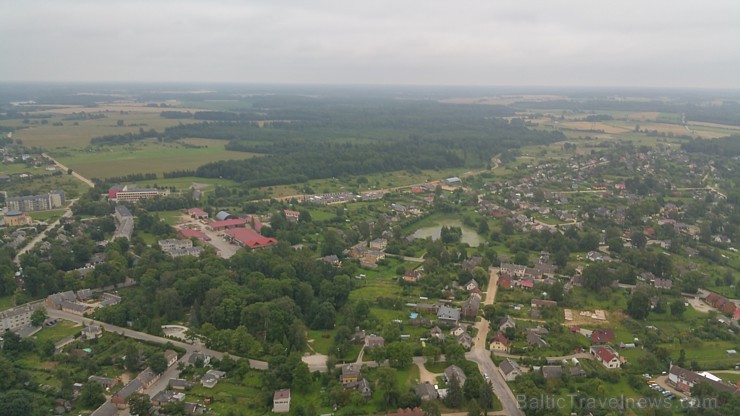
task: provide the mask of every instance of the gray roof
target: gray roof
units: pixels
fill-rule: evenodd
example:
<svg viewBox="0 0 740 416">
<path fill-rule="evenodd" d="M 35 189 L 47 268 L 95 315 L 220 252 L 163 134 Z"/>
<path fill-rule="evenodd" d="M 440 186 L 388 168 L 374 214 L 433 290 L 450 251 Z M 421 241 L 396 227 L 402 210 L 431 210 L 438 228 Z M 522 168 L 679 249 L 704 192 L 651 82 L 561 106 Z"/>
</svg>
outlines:
<svg viewBox="0 0 740 416">
<path fill-rule="evenodd" d="M 228 218 L 231 214 L 225 211 L 220 211 L 215 215 L 216 220 L 221 221 L 222 221 Z"/>
<path fill-rule="evenodd" d="M 109 401 L 107 401 L 93 412 L 90 416 L 114 416 L 118 414 L 118 408 L 114 404 Z"/>
<path fill-rule="evenodd" d="M 116 397 L 121 397 L 124 399 L 128 398 L 132 394 L 139 391 L 143 388 L 141 381 L 137 378 L 132 380 L 121 389 L 112 395 Z"/>
<path fill-rule="evenodd" d="M 126 206 L 122 205 L 116 205 L 115 209 L 116 213 L 117 214 L 122 217 L 132 217 L 132 215 L 130 211 Z"/>
<path fill-rule="evenodd" d="M 454 320 L 460 320 L 460 311 L 456 309 L 445 306 L 441 306 L 437 313 L 437 319 Z"/>
<path fill-rule="evenodd" d="M 435 399 L 438 395 L 437 391 L 434 386 L 428 383 L 421 384 L 417 384 L 414 390 L 417 397 L 422 397 L 427 396 L 431 399 Z"/>
<path fill-rule="evenodd" d="M 460 386 L 464 385 L 466 380 L 466 376 L 462 369 L 455 365 L 451 365 L 445 369 L 444 373 L 448 380 L 450 380 L 454 377 L 458 379 Z"/>
<path fill-rule="evenodd" d="M 515 371 L 521 372 L 521 371 L 517 363 L 512 360 L 508 358 L 506 358 L 505 360 L 500 363 L 499 367 L 505 375 L 508 375 Z"/>
<path fill-rule="evenodd" d="M 561 376 L 563 372 L 562 366 L 558 365 L 548 365 L 542 367 L 542 372 L 544 377 L 547 378 L 557 378 Z"/>
</svg>

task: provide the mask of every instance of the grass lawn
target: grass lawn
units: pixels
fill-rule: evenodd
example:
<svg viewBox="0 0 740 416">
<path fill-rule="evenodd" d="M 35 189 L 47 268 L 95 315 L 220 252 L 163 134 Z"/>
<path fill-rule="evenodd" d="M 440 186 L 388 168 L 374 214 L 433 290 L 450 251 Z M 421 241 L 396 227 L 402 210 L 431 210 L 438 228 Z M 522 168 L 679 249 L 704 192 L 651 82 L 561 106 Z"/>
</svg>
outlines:
<svg viewBox="0 0 740 416">
<path fill-rule="evenodd" d="M 72 176 L 66 174 L 55 176 L 51 175 L 39 176 L 34 176 L 31 180 L 13 181 L 3 184 L 2 190 L 7 192 L 8 196 L 33 195 L 44 194 L 52 190 L 59 189 L 64 190 L 66 199 L 69 200 L 75 198 L 88 191 L 90 188 L 82 182 Z"/>
<path fill-rule="evenodd" d="M 45 221 L 50 222 L 60 217 L 64 214 L 65 210 L 53 210 L 49 211 L 32 212 L 28 214 L 35 220 L 40 221 Z"/>
<path fill-rule="evenodd" d="M 176 178 L 159 178 L 155 180 L 150 180 L 137 182 L 137 185 L 144 187 L 156 186 L 161 187 L 174 187 L 179 191 L 184 191 L 189 189 L 193 183 L 204 184 L 210 185 L 204 190 L 207 192 L 214 189 L 216 185 L 228 186 L 232 186 L 236 184 L 234 181 L 228 179 L 189 177 L 180 177 Z"/>
<path fill-rule="evenodd" d="M 203 404 L 206 398 L 211 398 L 211 404 L 207 405 L 217 414 L 230 414 L 230 412 L 237 414 L 260 415 L 264 414 L 265 404 L 261 398 L 260 383 L 260 374 L 251 371 L 242 381 L 242 385 L 230 380 L 221 380 L 213 389 L 208 389 L 197 383 L 191 390 L 186 393 L 187 397 L 187 401 L 194 401 Z"/>
<path fill-rule="evenodd" d="M 62 163 L 89 178 L 105 178 L 128 175 L 132 172 L 141 173 L 155 173 L 160 175 L 164 172 L 187 169 L 193 169 L 210 162 L 235 159 L 244 159 L 257 156 L 251 153 L 230 151 L 224 149 L 225 141 L 213 140 L 213 144 L 205 148 L 189 148 L 176 143 L 159 143 L 153 140 L 146 140 L 129 145 L 119 146 L 109 146 L 97 148 L 93 151 L 79 150 L 57 150 L 53 154 Z"/>
<path fill-rule="evenodd" d="M 445 369 L 449 366 L 449 363 L 445 362 L 436 362 L 432 363 L 429 362 L 425 363 L 425 367 L 429 372 L 436 373 L 443 373 Z"/>
<path fill-rule="evenodd" d="M 136 231 L 136 235 L 142 239 L 145 243 L 149 245 L 153 245 L 157 243 L 159 239 L 158 237 L 150 233 L 141 231 Z"/>
<path fill-rule="evenodd" d="M 59 319 L 56 325 L 49 327 L 45 327 L 32 337 L 40 341 L 51 340 L 56 342 L 68 336 L 77 334 L 82 330 L 82 326 L 70 321 Z"/>
<path fill-rule="evenodd" d="M 6 296 L 0 297 L 0 311 L 5 310 L 11 308 L 15 306 L 15 299 L 14 295 L 8 295 L 10 296 Z"/>
</svg>

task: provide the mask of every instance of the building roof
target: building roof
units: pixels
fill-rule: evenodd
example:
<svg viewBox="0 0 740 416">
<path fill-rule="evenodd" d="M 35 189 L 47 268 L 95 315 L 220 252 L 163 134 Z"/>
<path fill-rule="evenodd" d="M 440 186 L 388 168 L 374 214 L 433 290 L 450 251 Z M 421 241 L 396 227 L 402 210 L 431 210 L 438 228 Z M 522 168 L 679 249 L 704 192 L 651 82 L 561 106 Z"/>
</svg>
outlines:
<svg viewBox="0 0 740 416">
<path fill-rule="evenodd" d="M 290 389 L 281 389 L 276 391 L 275 390 L 273 400 L 275 401 L 285 399 L 290 399 L 291 395 L 291 393 Z"/>
<path fill-rule="evenodd" d="M 542 371 L 544 378 L 557 378 L 561 376 L 563 372 L 562 366 L 558 365 L 547 365 L 542 367 Z"/>
<path fill-rule="evenodd" d="M 245 220 L 237 218 L 238 219 L 228 219 L 224 220 L 214 221 L 209 224 L 211 228 L 232 227 L 244 225 L 246 224 Z"/>
<path fill-rule="evenodd" d="M 740 394 L 740 390 L 736 387 L 720 382 L 714 380 L 710 378 L 672 364 L 669 373 L 676 376 L 679 380 L 684 380 L 692 384 L 695 384 L 701 382 L 705 382 L 709 384 L 717 390 L 721 392 L 724 391 L 736 395 Z"/>
<path fill-rule="evenodd" d="M 424 383 L 422 384 L 417 384 L 414 389 L 414 391 L 417 397 L 422 397 L 427 396 L 430 398 L 437 398 L 438 394 L 437 391 L 432 384 L 428 383 Z"/>
<path fill-rule="evenodd" d="M 187 212 L 188 214 L 197 216 L 198 217 L 203 217 L 208 216 L 207 212 L 199 208 L 191 208 L 187 210 Z"/>
<path fill-rule="evenodd" d="M 448 380 L 452 379 L 454 376 L 459 382 L 460 386 L 464 385 L 466 380 L 466 376 L 463 370 L 459 367 L 455 365 L 451 365 L 444 370 L 444 373 Z"/>
<path fill-rule="evenodd" d="M 231 214 L 225 211 L 220 211 L 216 214 L 215 218 L 219 221 L 222 221 L 228 218 Z"/>
<path fill-rule="evenodd" d="M 8 211 L 3 215 L 6 216 L 18 216 L 22 215 L 22 213 L 21 211 L 13 210 L 12 211 Z"/>
<path fill-rule="evenodd" d="M 385 415 L 390 416 L 424 416 L 424 412 L 421 408 L 417 407 L 412 408 L 407 408 L 403 409 L 399 408 L 396 412 L 392 413 L 388 413 Z"/>
<path fill-rule="evenodd" d="M 460 318 L 460 311 L 456 309 L 445 306 L 441 306 L 438 310 L 437 315 L 437 319 L 457 320 L 461 319 Z"/>
<path fill-rule="evenodd" d="M 251 248 L 257 248 L 272 245 L 277 243 L 277 239 L 262 236 L 255 231 L 247 228 L 236 228 L 225 231 L 225 233 L 232 237 L 244 246 L 247 246 Z"/>
<path fill-rule="evenodd" d="M 505 358 L 501 363 L 499 367 L 504 374 L 508 375 L 515 371 L 520 372 L 522 372 L 521 371 L 517 363 L 509 358 Z"/>
<path fill-rule="evenodd" d="M 124 399 L 128 398 L 132 394 L 136 392 L 141 390 L 143 386 L 141 382 L 138 378 L 132 380 L 121 389 L 115 393 L 114 393 L 113 397 L 120 397 Z"/>
<path fill-rule="evenodd" d="M 610 347 L 606 346 L 594 346 L 592 348 L 594 352 L 601 360 L 605 362 L 609 362 L 618 357 L 616 353 Z"/>
<path fill-rule="evenodd" d="M 612 342 L 615 338 L 614 330 L 610 329 L 597 329 L 592 332 L 591 337 L 591 342 L 594 343 L 599 344 Z"/>
</svg>

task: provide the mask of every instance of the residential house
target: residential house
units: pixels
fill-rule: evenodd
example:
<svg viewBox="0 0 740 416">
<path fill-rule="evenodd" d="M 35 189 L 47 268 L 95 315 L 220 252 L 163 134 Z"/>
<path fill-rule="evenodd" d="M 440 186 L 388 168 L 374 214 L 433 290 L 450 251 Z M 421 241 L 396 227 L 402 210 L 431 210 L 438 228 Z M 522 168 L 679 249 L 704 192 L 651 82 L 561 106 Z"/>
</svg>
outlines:
<svg viewBox="0 0 740 416">
<path fill-rule="evenodd" d="M 359 366 L 355 363 L 349 363 L 341 367 L 340 383 L 346 388 L 353 388 L 357 386 L 359 382 L 360 376 L 360 370 Z"/>
<path fill-rule="evenodd" d="M 433 327 L 430 332 L 431 337 L 436 338 L 442 340 L 446 339 L 445 338 L 444 334 L 441 329 L 437 326 Z"/>
<path fill-rule="evenodd" d="M 459 310 L 451 308 L 447 306 L 441 306 L 437 312 L 437 318 L 439 322 L 444 323 L 451 324 L 455 324 L 459 322 L 461 314 Z"/>
<path fill-rule="evenodd" d="M 178 358 L 177 351 L 167 349 L 163 354 L 168 366 L 169 367 L 173 365 L 177 362 Z"/>
<path fill-rule="evenodd" d="M 404 273 L 403 278 L 404 282 L 414 283 L 419 282 L 417 281 L 421 278 L 421 274 L 419 271 L 413 270 L 409 270 Z"/>
<path fill-rule="evenodd" d="M 101 326 L 96 324 L 94 324 L 84 328 L 81 332 L 81 336 L 86 340 L 89 340 L 98 338 L 102 336 L 103 332 Z"/>
<path fill-rule="evenodd" d="M 512 286 L 512 278 L 510 275 L 501 273 L 499 276 L 497 284 L 502 287 L 507 288 L 511 288 Z"/>
<path fill-rule="evenodd" d="M 19 330 L 27 327 L 31 325 L 31 316 L 36 308 L 28 305 L 24 306 L 20 306 L 15 308 L 0 312 L 0 333 L 10 330 Z"/>
<path fill-rule="evenodd" d="M 534 332 L 530 331 L 527 334 L 526 339 L 528 344 L 535 347 L 543 347 L 549 344 L 538 334 Z"/>
<path fill-rule="evenodd" d="M 653 282 L 654 286 L 659 289 L 663 289 L 670 290 L 672 287 L 672 280 L 670 279 L 659 278 L 655 278 Z"/>
<path fill-rule="evenodd" d="M 610 329 L 597 329 L 592 332 L 591 337 L 591 344 L 605 344 L 613 342 L 615 338 L 614 330 Z"/>
<path fill-rule="evenodd" d="M 506 357 L 499 366 L 499 370 L 506 381 L 513 381 L 517 377 L 522 374 L 521 368 L 519 366 L 516 362 Z"/>
<path fill-rule="evenodd" d="M 456 338 L 458 343 L 462 346 L 467 350 L 471 350 L 473 343 L 473 339 L 471 335 L 466 332 L 464 332 Z"/>
<path fill-rule="evenodd" d="M 161 374 L 157 374 L 149 367 L 148 367 L 138 374 L 137 378 L 141 382 L 143 389 L 147 389 L 157 382 L 161 376 Z"/>
<path fill-rule="evenodd" d="M 457 337 L 466 332 L 467 328 L 467 324 L 462 324 L 458 323 L 450 330 L 450 334 L 456 337 Z"/>
<path fill-rule="evenodd" d="M 464 286 L 465 290 L 469 292 L 475 289 L 479 289 L 480 288 L 478 283 L 475 279 L 471 279 L 471 280 L 464 284 Z"/>
<path fill-rule="evenodd" d="M 365 345 L 367 348 L 382 347 L 384 346 L 385 341 L 383 337 L 381 336 L 374 335 L 370 335 L 365 338 Z"/>
<path fill-rule="evenodd" d="M 507 328 L 516 328 L 516 324 L 514 319 L 508 315 L 500 322 L 499 327 L 499 331 L 503 333 L 504 332 L 505 332 Z"/>
<path fill-rule="evenodd" d="M 508 340 L 502 333 L 498 332 L 490 340 L 490 347 L 489 347 L 491 351 L 498 351 L 508 353 L 510 352 L 511 345 L 511 341 Z"/>
<path fill-rule="evenodd" d="M 466 380 L 466 376 L 461 368 L 455 365 L 451 365 L 444 370 L 444 374 L 446 379 L 448 383 L 453 377 L 457 379 L 461 387 L 464 386 Z"/>
<path fill-rule="evenodd" d="M 291 394 L 290 389 L 282 389 L 274 392 L 273 401 L 273 407 L 272 412 L 277 413 L 288 413 L 290 410 Z"/>
<path fill-rule="evenodd" d="M 99 384 L 104 387 L 103 388 L 107 390 L 113 387 L 117 382 L 115 379 L 104 377 L 93 375 L 92 375 L 88 377 L 88 382 L 94 382 Z"/>
<path fill-rule="evenodd" d="M 546 365 L 542 367 L 542 371 L 543 377 L 547 379 L 558 378 L 562 376 L 563 370 L 562 366 L 558 365 Z"/>
<path fill-rule="evenodd" d="M 438 393 L 434 386 L 428 382 L 426 383 L 416 385 L 414 390 L 417 397 L 421 400 L 430 400 L 438 398 Z"/>
<path fill-rule="evenodd" d="M 605 367 L 609 369 L 617 368 L 621 368 L 621 361 L 618 353 L 608 345 L 601 345 L 597 346 L 590 346 L 590 352 L 593 357 Z"/>
<path fill-rule="evenodd" d="M 358 390 L 362 396 L 365 400 L 369 400 L 372 396 L 372 389 L 370 383 L 367 379 L 364 378 L 359 381 Z"/>
<path fill-rule="evenodd" d="M 204 405 L 198 403 L 194 403 L 186 402 L 183 406 L 183 410 L 185 415 L 202 415 L 206 413 L 207 409 Z"/>
<path fill-rule="evenodd" d="M 463 261 L 461 268 L 466 271 L 471 271 L 476 267 L 477 267 L 481 266 L 483 258 L 479 256 L 474 256 L 470 258 Z"/>
<path fill-rule="evenodd" d="M 382 251 L 386 249 L 388 243 L 386 239 L 382 238 L 378 238 L 371 241 L 370 240 L 369 246 L 371 250 L 373 250 Z"/>
<path fill-rule="evenodd" d="M 222 371 L 219 371 L 211 369 L 206 372 L 202 377 L 200 381 L 203 387 L 209 388 L 213 388 L 217 384 L 220 379 L 224 377 L 226 373 Z"/>
<path fill-rule="evenodd" d="M 331 265 L 335 267 L 341 267 L 342 263 L 338 256 L 334 255 L 330 255 L 319 258 L 319 260 Z"/>
<path fill-rule="evenodd" d="M 194 384 L 190 381 L 183 379 L 170 379 L 168 383 L 168 387 L 171 389 L 178 390 L 188 390 L 192 388 Z"/>
<path fill-rule="evenodd" d="M 478 313 L 481 301 L 480 296 L 476 294 L 472 294 L 462 305 L 462 314 L 465 318 L 470 320 L 474 320 Z"/>
<path fill-rule="evenodd" d="M 188 361 L 188 365 L 195 365 L 199 362 L 204 366 L 205 366 L 209 365 L 211 357 L 211 356 L 205 353 L 196 351 L 189 356 Z"/>
<path fill-rule="evenodd" d="M 176 392 L 168 390 L 164 390 L 159 392 L 151 398 L 152 405 L 156 406 L 161 407 L 169 403 L 178 402 L 184 401 L 185 397 L 185 393 Z"/>
<path fill-rule="evenodd" d="M 127 402 L 128 397 L 132 394 L 141 392 L 144 388 L 141 382 L 138 378 L 135 378 L 114 394 L 111 398 L 111 402 L 117 406 L 122 409 L 127 407 Z"/>
<path fill-rule="evenodd" d="M 283 214 L 284 214 L 288 222 L 297 223 L 299 220 L 300 216 L 300 212 L 292 210 L 283 210 Z"/>
</svg>

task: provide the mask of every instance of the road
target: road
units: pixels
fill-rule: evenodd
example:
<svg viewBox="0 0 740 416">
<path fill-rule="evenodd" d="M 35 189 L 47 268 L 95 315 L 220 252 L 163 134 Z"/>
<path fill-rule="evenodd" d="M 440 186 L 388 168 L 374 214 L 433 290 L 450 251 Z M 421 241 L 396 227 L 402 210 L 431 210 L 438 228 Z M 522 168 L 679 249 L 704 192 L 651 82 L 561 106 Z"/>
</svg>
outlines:
<svg viewBox="0 0 740 416">
<path fill-rule="evenodd" d="M 473 347 L 470 352 L 466 353 L 466 358 L 477 363 L 481 373 L 488 376 L 493 388 L 494 392 L 501 402 L 503 407 L 503 414 L 514 416 L 523 414 L 518 405 L 515 396 L 491 359 L 489 351 L 485 349 L 487 335 L 489 328 L 489 323 L 486 319 L 482 318 L 476 323 L 477 333 Z M 494 303 L 497 290 L 498 272 L 499 268 L 491 268 L 489 281 L 485 299 L 482 305 L 489 305 Z"/>
<path fill-rule="evenodd" d="M 59 319 L 63 319 L 85 325 L 96 324 L 101 325 L 107 332 L 114 332 L 124 336 L 144 341 L 159 343 L 163 344 L 170 343 L 177 347 L 183 348 L 186 352 L 186 354 L 190 354 L 196 351 L 200 351 L 210 355 L 215 358 L 221 359 L 226 355 L 233 359 L 242 359 L 240 357 L 182 342 L 136 331 L 129 329 L 98 321 L 85 317 L 64 311 L 52 309 L 47 309 L 48 315 L 52 318 Z M 267 370 L 268 366 L 267 362 L 257 360 L 249 359 L 250 367 L 259 370 Z"/>
<path fill-rule="evenodd" d="M 19 265 L 20 263 L 20 256 L 28 251 L 45 238 L 48 231 L 55 228 L 58 225 L 62 218 L 71 217 L 73 214 L 71 209 L 75 202 L 77 202 L 77 199 L 72 199 L 67 209 L 62 216 L 50 224 L 40 233 L 36 236 L 22 248 L 18 252 L 14 259 L 14 262 Z"/>
</svg>

